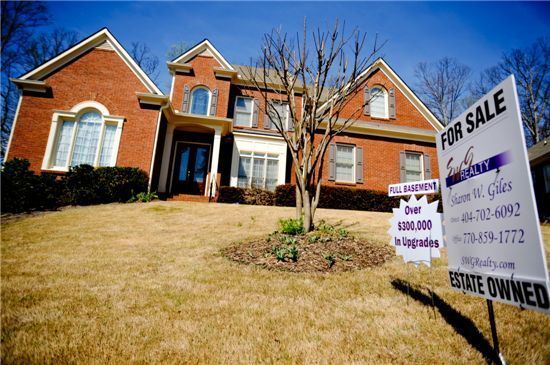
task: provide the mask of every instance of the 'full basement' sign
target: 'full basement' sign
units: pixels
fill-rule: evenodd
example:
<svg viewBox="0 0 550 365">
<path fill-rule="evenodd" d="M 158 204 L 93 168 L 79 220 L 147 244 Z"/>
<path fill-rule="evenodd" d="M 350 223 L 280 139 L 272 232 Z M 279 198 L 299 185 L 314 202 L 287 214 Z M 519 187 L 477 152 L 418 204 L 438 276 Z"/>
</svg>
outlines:
<svg viewBox="0 0 550 365">
<path fill-rule="evenodd" d="M 437 136 L 438 159 L 441 182 L 446 244 L 448 251 L 450 285 L 455 289 L 489 299 L 549 313 L 550 303 L 548 291 L 549 280 L 538 218 L 534 203 L 534 197 L 518 103 L 514 77 L 510 76 L 468 109 Z"/>
</svg>

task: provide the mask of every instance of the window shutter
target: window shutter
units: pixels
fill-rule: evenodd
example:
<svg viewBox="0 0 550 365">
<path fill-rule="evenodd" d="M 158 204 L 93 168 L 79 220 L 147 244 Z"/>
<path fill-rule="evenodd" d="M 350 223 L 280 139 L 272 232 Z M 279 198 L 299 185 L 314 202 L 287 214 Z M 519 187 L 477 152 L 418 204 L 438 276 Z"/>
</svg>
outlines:
<svg viewBox="0 0 550 365">
<path fill-rule="evenodd" d="M 406 182 L 406 155 L 405 151 L 400 151 L 400 182 Z"/>
<path fill-rule="evenodd" d="M 356 183 L 363 183 L 363 148 L 358 146 L 356 148 L 356 177 Z"/>
<path fill-rule="evenodd" d="M 184 87 L 184 91 L 182 107 L 182 112 L 187 113 L 189 112 L 189 105 L 190 93 L 190 89 L 188 85 L 185 85 Z"/>
<path fill-rule="evenodd" d="M 428 154 L 424 154 L 423 156 L 424 160 L 424 180 L 431 179 L 431 170 L 430 161 L 430 157 Z"/>
<path fill-rule="evenodd" d="M 328 180 L 330 181 L 334 181 L 335 179 L 335 155 L 336 145 L 333 143 L 329 145 L 329 158 L 328 173 L 329 175 Z"/>
<path fill-rule="evenodd" d="M 259 105 L 259 101 L 258 99 L 254 99 L 253 102 L 253 110 L 252 123 L 252 127 L 257 127 L 258 125 L 258 119 Z"/>
<path fill-rule="evenodd" d="M 212 91 L 212 95 L 210 109 L 210 116 L 216 116 L 217 109 L 218 95 L 218 89 L 215 89 Z"/>
<path fill-rule="evenodd" d="M 396 117 L 395 97 L 395 91 L 392 87 L 390 90 L 389 88 L 389 118 L 391 119 L 395 119 Z"/>
<path fill-rule="evenodd" d="M 267 112 L 264 115 L 264 122 L 263 120 L 264 129 L 271 129 L 271 121 Z"/>
<path fill-rule="evenodd" d="M 370 92 L 368 87 L 366 86 L 364 89 L 364 109 L 363 114 L 366 115 L 370 115 Z"/>
</svg>

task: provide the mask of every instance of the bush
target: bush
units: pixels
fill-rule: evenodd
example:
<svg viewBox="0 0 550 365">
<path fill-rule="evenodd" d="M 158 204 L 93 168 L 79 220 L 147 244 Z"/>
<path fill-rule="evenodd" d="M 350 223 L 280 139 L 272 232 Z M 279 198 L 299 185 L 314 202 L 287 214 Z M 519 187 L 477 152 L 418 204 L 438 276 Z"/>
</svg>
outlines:
<svg viewBox="0 0 550 365">
<path fill-rule="evenodd" d="M 29 168 L 30 164 L 28 160 L 16 158 L 5 163 L 1 174 L 2 192 L 2 211 L 16 213 L 37 210 L 55 209 L 63 205 L 86 205 L 115 202 L 125 202 L 134 196 L 148 191 L 148 178 L 146 173 L 136 168 L 120 167 L 104 167 L 95 169 L 89 165 L 82 165 L 71 168 L 69 172 L 61 177 L 50 174 L 35 175 Z"/>
<path fill-rule="evenodd" d="M 249 189 L 245 189 L 236 187 L 232 187 L 224 186 L 225 187 L 220 187 L 217 201 L 221 203 L 234 203 L 254 205 L 268 205 L 266 206 L 274 205 L 275 201 L 275 193 L 271 191 L 264 190 L 255 188 Z"/>
<path fill-rule="evenodd" d="M 298 219 L 294 219 L 290 218 L 288 219 L 283 219 L 279 220 L 279 224 L 281 232 L 285 234 L 292 235 L 296 235 L 304 233 L 303 220 L 302 218 Z"/>
<path fill-rule="evenodd" d="M 148 178 L 146 173 L 136 168 L 122 167 L 102 167 L 95 169 L 89 165 L 80 165 L 72 168 L 65 176 L 65 181 L 69 204 L 78 205 L 86 205 L 116 202 L 126 202 L 136 195 L 143 192 L 147 192 L 148 186 Z"/>
<path fill-rule="evenodd" d="M 235 187 L 223 186 L 219 188 L 217 202 L 224 203 L 235 203 L 244 204 L 244 189 Z"/>
<path fill-rule="evenodd" d="M 321 186 L 321 196 L 319 208 L 341 209 L 354 210 L 378 211 L 383 212 L 392 212 L 392 208 L 397 208 L 399 205 L 399 197 L 388 197 L 386 192 L 372 190 L 343 187 L 325 186 Z M 275 193 L 275 201 L 277 206 L 295 206 L 295 185 L 286 184 L 277 186 Z"/>
<path fill-rule="evenodd" d="M 136 195 L 131 197 L 128 201 L 128 203 L 141 202 L 150 202 L 153 200 L 158 199 L 158 195 L 154 192 L 141 192 Z"/>
<path fill-rule="evenodd" d="M 54 209 L 61 205 L 61 197 L 63 193 L 62 183 L 56 179 L 55 175 L 49 174 L 35 175 L 34 172 L 29 170 L 30 162 L 27 160 L 16 158 L 5 163 L 1 175 L 1 198 L 2 212 L 19 213 L 38 209 L 41 210 Z"/>
</svg>

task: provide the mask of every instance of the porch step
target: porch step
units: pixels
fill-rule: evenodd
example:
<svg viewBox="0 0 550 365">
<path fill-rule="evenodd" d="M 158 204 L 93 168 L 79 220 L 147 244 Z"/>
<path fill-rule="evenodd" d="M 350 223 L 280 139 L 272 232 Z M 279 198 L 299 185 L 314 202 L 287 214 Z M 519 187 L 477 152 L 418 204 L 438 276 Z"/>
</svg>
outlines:
<svg viewBox="0 0 550 365">
<path fill-rule="evenodd" d="M 209 197 L 202 195 L 182 194 L 176 194 L 166 200 L 171 201 L 180 201 L 199 202 L 209 202 Z M 210 200 L 212 201 L 212 202 L 216 200 L 214 198 Z"/>
</svg>

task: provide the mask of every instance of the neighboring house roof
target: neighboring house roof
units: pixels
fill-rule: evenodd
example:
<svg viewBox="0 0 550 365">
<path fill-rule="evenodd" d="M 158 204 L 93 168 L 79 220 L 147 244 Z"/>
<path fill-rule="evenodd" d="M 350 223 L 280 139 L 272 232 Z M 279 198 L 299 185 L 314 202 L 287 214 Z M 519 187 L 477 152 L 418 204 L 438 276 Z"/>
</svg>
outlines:
<svg viewBox="0 0 550 365">
<path fill-rule="evenodd" d="M 218 62 L 224 69 L 234 71 L 234 69 L 232 66 L 221 54 L 212 44 L 208 39 L 204 39 L 176 58 L 168 63 L 180 63 L 184 64 L 186 63 L 195 57 L 202 54 L 210 56 L 217 60 Z"/>
<path fill-rule="evenodd" d="M 550 144 L 547 138 L 539 142 L 528 149 L 528 156 L 530 164 L 533 166 L 550 159 Z"/>
<path fill-rule="evenodd" d="M 150 93 L 162 95 L 163 93 L 133 59 L 107 28 L 102 29 L 88 37 L 61 53 L 55 56 L 41 65 L 19 77 L 17 80 L 21 82 L 28 81 L 40 81 L 45 77 L 91 49 L 95 47 L 114 50 L 122 59 L 144 85 Z"/>
</svg>

